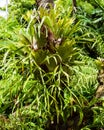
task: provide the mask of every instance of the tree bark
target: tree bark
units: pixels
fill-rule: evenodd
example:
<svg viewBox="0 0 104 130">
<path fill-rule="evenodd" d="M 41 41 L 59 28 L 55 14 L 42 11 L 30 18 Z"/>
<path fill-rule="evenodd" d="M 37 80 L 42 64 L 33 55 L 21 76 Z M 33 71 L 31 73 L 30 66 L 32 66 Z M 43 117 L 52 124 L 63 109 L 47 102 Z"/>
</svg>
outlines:
<svg viewBox="0 0 104 130">
<path fill-rule="evenodd" d="M 50 5 L 54 6 L 54 0 L 36 0 L 36 2 L 38 7 L 49 8 Z"/>
<path fill-rule="evenodd" d="M 73 9 L 73 13 L 77 12 L 76 11 L 77 5 L 76 0 L 72 0 Z"/>
</svg>

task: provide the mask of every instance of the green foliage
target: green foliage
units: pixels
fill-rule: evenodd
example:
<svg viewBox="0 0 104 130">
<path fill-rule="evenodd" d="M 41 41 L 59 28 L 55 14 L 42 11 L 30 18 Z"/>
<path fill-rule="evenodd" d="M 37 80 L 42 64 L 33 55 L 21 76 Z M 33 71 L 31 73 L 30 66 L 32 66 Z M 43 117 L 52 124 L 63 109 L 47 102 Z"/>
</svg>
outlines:
<svg viewBox="0 0 104 130">
<path fill-rule="evenodd" d="M 13 19 L 9 18 L 8 21 L 3 18 L 0 18 L 0 22 L 1 20 L 0 25 L 0 40 L 8 40 L 8 39 L 12 40 L 16 40 L 15 33 L 18 33 L 18 30 L 23 26 L 20 26 L 16 19 Z"/>
<path fill-rule="evenodd" d="M 86 13 L 91 14 L 93 12 L 94 8 L 91 4 L 86 1 L 81 1 L 77 4 L 82 7 L 82 11 L 83 9 Z"/>
<path fill-rule="evenodd" d="M 22 17 L 28 10 L 32 10 L 34 8 L 35 0 L 30 0 L 32 1 L 28 0 L 30 1 L 24 0 L 11 0 L 10 4 L 9 5 L 9 9 L 8 9 L 10 13 L 9 16 L 10 17 L 14 19 L 15 19 L 19 20 L 17 21 L 23 24 L 25 24 L 23 18 Z"/>
<path fill-rule="evenodd" d="M 98 57 L 104 57 L 103 50 L 104 47 L 103 42 L 104 44 L 103 34 L 104 30 L 102 29 L 104 28 L 103 25 L 104 25 L 103 22 L 104 17 L 103 12 L 103 10 L 99 5 L 103 6 L 102 5 L 100 2 L 95 2 L 95 0 L 91 1 L 87 1 L 85 2 L 81 0 L 79 0 L 77 12 L 76 16 L 78 20 L 81 20 L 82 31 L 81 35 L 82 34 L 86 32 L 88 33 L 88 32 L 91 34 L 87 34 L 90 36 L 86 36 L 92 39 L 93 36 L 93 41 L 90 41 L 89 43 L 85 41 L 83 42 L 85 43 L 83 47 L 84 47 L 86 53 L 91 57 L 96 59 Z"/>
<path fill-rule="evenodd" d="M 66 124 L 70 128 L 76 130 L 82 130 L 99 129 L 103 128 L 104 124 L 104 119 L 103 98 L 99 99 L 99 100 L 95 98 L 96 90 L 98 86 L 97 76 L 99 70 L 95 63 L 95 59 L 98 56 L 103 56 L 103 38 L 99 30 L 95 31 L 92 25 L 96 28 L 98 28 L 99 19 L 96 26 L 91 22 L 92 16 L 90 18 L 89 14 L 93 15 L 93 8 L 95 12 L 94 4 L 87 2 L 84 3 L 88 6 L 83 6 L 82 10 L 76 14 L 76 18 L 72 14 L 72 10 L 69 6 L 71 2 L 62 3 L 64 1 L 58 0 L 55 7 L 48 10 L 41 8 L 37 10 L 31 10 L 34 3 L 27 1 L 14 1 L 10 4 L 14 4 L 10 9 L 14 15 L 13 18 L 16 18 L 12 21 L 11 15 L 7 22 L 2 19 L 2 25 L 7 23 L 7 28 L 8 32 L 5 33 L 4 28 L 0 26 L 1 31 L 0 50 L 0 108 L 0 128 L 3 129 L 37 129 L 35 130 L 53 129 L 53 130 L 62 128 L 63 130 L 66 129 Z M 19 25 L 18 19 L 20 20 L 21 16 L 24 19 L 23 26 Z M 92 50 L 97 51 L 97 55 L 96 57 Z M 87 7 L 91 7 L 89 11 Z M 17 6 L 20 8 L 16 10 Z M 16 17 L 15 15 L 19 13 Z M 99 102 L 101 104 L 98 106 Z M 30 5 L 28 9 L 28 5 Z"/>
</svg>

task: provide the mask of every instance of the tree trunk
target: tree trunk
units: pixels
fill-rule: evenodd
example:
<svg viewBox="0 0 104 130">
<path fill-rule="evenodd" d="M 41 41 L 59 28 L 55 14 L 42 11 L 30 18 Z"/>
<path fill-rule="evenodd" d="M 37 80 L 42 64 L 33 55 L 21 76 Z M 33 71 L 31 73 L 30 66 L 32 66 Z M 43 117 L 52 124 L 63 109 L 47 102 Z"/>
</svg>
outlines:
<svg viewBox="0 0 104 130">
<path fill-rule="evenodd" d="M 38 7 L 49 8 L 51 4 L 53 7 L 54 5 L 54 0 L 36 0 L 37 5 Z"/>
<path fill-rule="evenodd" d="M 77 5 L 76 0 L 72 0 L 73 9 L 73 13 L 77 12 L 76 11 L 76 9 Z"/>
</svg>

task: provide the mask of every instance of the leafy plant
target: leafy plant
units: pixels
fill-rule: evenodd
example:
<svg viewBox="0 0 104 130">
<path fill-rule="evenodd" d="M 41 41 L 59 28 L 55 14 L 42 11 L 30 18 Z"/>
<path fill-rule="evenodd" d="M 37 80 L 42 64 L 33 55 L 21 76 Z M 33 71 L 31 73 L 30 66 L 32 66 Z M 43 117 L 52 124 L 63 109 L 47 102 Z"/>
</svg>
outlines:
<svg viewBox="0 0 104 130">
<path fill-rule="evenodd" d="M 62 1 L 57 1 L 55 7 L 48 10 L 41 8 L 37 10 L 29 11 L 24 14 L 25 11 L 19 9 L 19 12 L 23 11 L 23 17 L 25 21 L 25 26 L 20 29 L 18 27 L 12 31 L 12 25 L 16 25 L 11 20 L 7 27 L 10 32 L 11 38 L 0 40 L 0 96 L 1 94 L 0 103 L 0 129 L 22 129 L 53 130 L 62 129 L 64 130 L 69 128 L 75 130 L 94 129 L 98 129 L 103 128 L 104 123 L 103 120 L 103 102 L 98 106 L 99 103 L 101 103 L 102 99 L 98 100 L 95 96 L 96 90 L 98 86 L 97 75 L 98 77 L 98 69 L 93 58 L 89 55 L 86 49 L 86 44 L 91 50 L 92 48 L 91 52 L 96 48 L 100 54 L 97 54 L 102 56 L 104 52 L 100 52 L 100 49 L 103 50 L 103 39 L 101 35 L 96 36 L 99 32 L 95 33 L 93 29 L 88 27 L 86 21 L 82 20 L 81 22 L 77 22 L 75 16 L 72 17 L 72 9 L 68 7 L 67 3 L 63 5 Z M 20 15 L 18 18 L 22 17 Z"/>
<path fill-rule="evenodd" d="M 18 39 L 21 39 L 15 42 L 10 40 L 7 45 L 1 42 L 0 46 L 2 51 L 5 50 L 4 57 L 2 54 L 1 61 L 2 65 L 1 66 L 2 78 L 1 83 L 1 93 L 2 97 L 1 106 L 1 113 L 5 112 L 3 114 L 7 116 L 12 124 L 11 119 L 14 115 L 14 113 L 17 113 L 16 119 L 17 118 L 19 119 L 18 123 L 17 128 L 25 128 L 25 125 L 21 124 L 21 120 L 26 123 L 26 120 L 29 121 L 31 118 L 30 125 L 33 124 L 35 129 L 35 125 L 34 123 L 38 124 L 37 118 L 39 117 L 42 125 L 43 122 L 43 126 L 40 125 L 41 128 L 48 127 L 52 121 L 55 123 L 55 118 L 57 119 L 56 121 L 57 125 L 60 121 L 60 117 L 63 110 L 63 92 L 65 85 L 69 80 L 71 73 L 71 66 L 74 62 L 78 54 L 78 50 L 75 46 L 75 41 L 73 35 L 78 29 L 78 24 L 74 25 L 74 18 L 70 18 L 70 14 L 68 15 L 59 15 L 59 10 L 50 9 L 50 12 L 41 8 L 38 12 L 34 12 L 34 13 L 27 28 L 27 30 L 25 29 L 20 33 Z M 29 119 L 24 119 L 23 112 L 27 118 L 25 110 L 26 111 L 25 107 L 30 107 L 28 108 L 34 109 L 35 106 L 35 114 L 38 115 L 34 117 L 29 114 L 28 118 Z M 49 119 L 48 125 L 45 125 L 44 121 L 44 117 L 46 121 Z M 67 27 L 69 28 L 67 30 L 63 29 Z M 2 84 L 5 81 L 6 84 L 2 85 Z M 11 126 L 7 125 L 8 129 Z M 13 126 L 16 122 L 14 120 Z M 36 44 L 37 48 L 34 48 Z M 6 85 L 7 83 L 8 81 L 8 85 Z M 43 112 L 43 117 L 42 115 Z M 38 127 L 39 123 L 37 126 Z"/>
</svg>

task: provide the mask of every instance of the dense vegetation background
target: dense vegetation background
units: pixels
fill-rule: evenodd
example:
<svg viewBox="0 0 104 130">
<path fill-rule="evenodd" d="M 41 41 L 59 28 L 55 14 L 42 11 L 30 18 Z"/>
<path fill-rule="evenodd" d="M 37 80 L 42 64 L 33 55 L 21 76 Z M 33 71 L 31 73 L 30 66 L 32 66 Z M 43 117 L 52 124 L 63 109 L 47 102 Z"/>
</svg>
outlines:
<svg viewBox="0 0 104 130">
<path fill-rule="evenodd" d="M 45 8 L 38 7 L 36 1 L 32 0 L 11 0 L 8 8 L 9 14 L 8 19 L 0 18 L 0 129 L 3 130 L 69 130 L 103 130 L 104 128 L 104 76 L 103 72 L 104 66 L 104 0 L 77 0 L 75 5 L 71 0 L 54 0 L 54 6 L 48 5 L 47 9 Z"/>
</svg>

